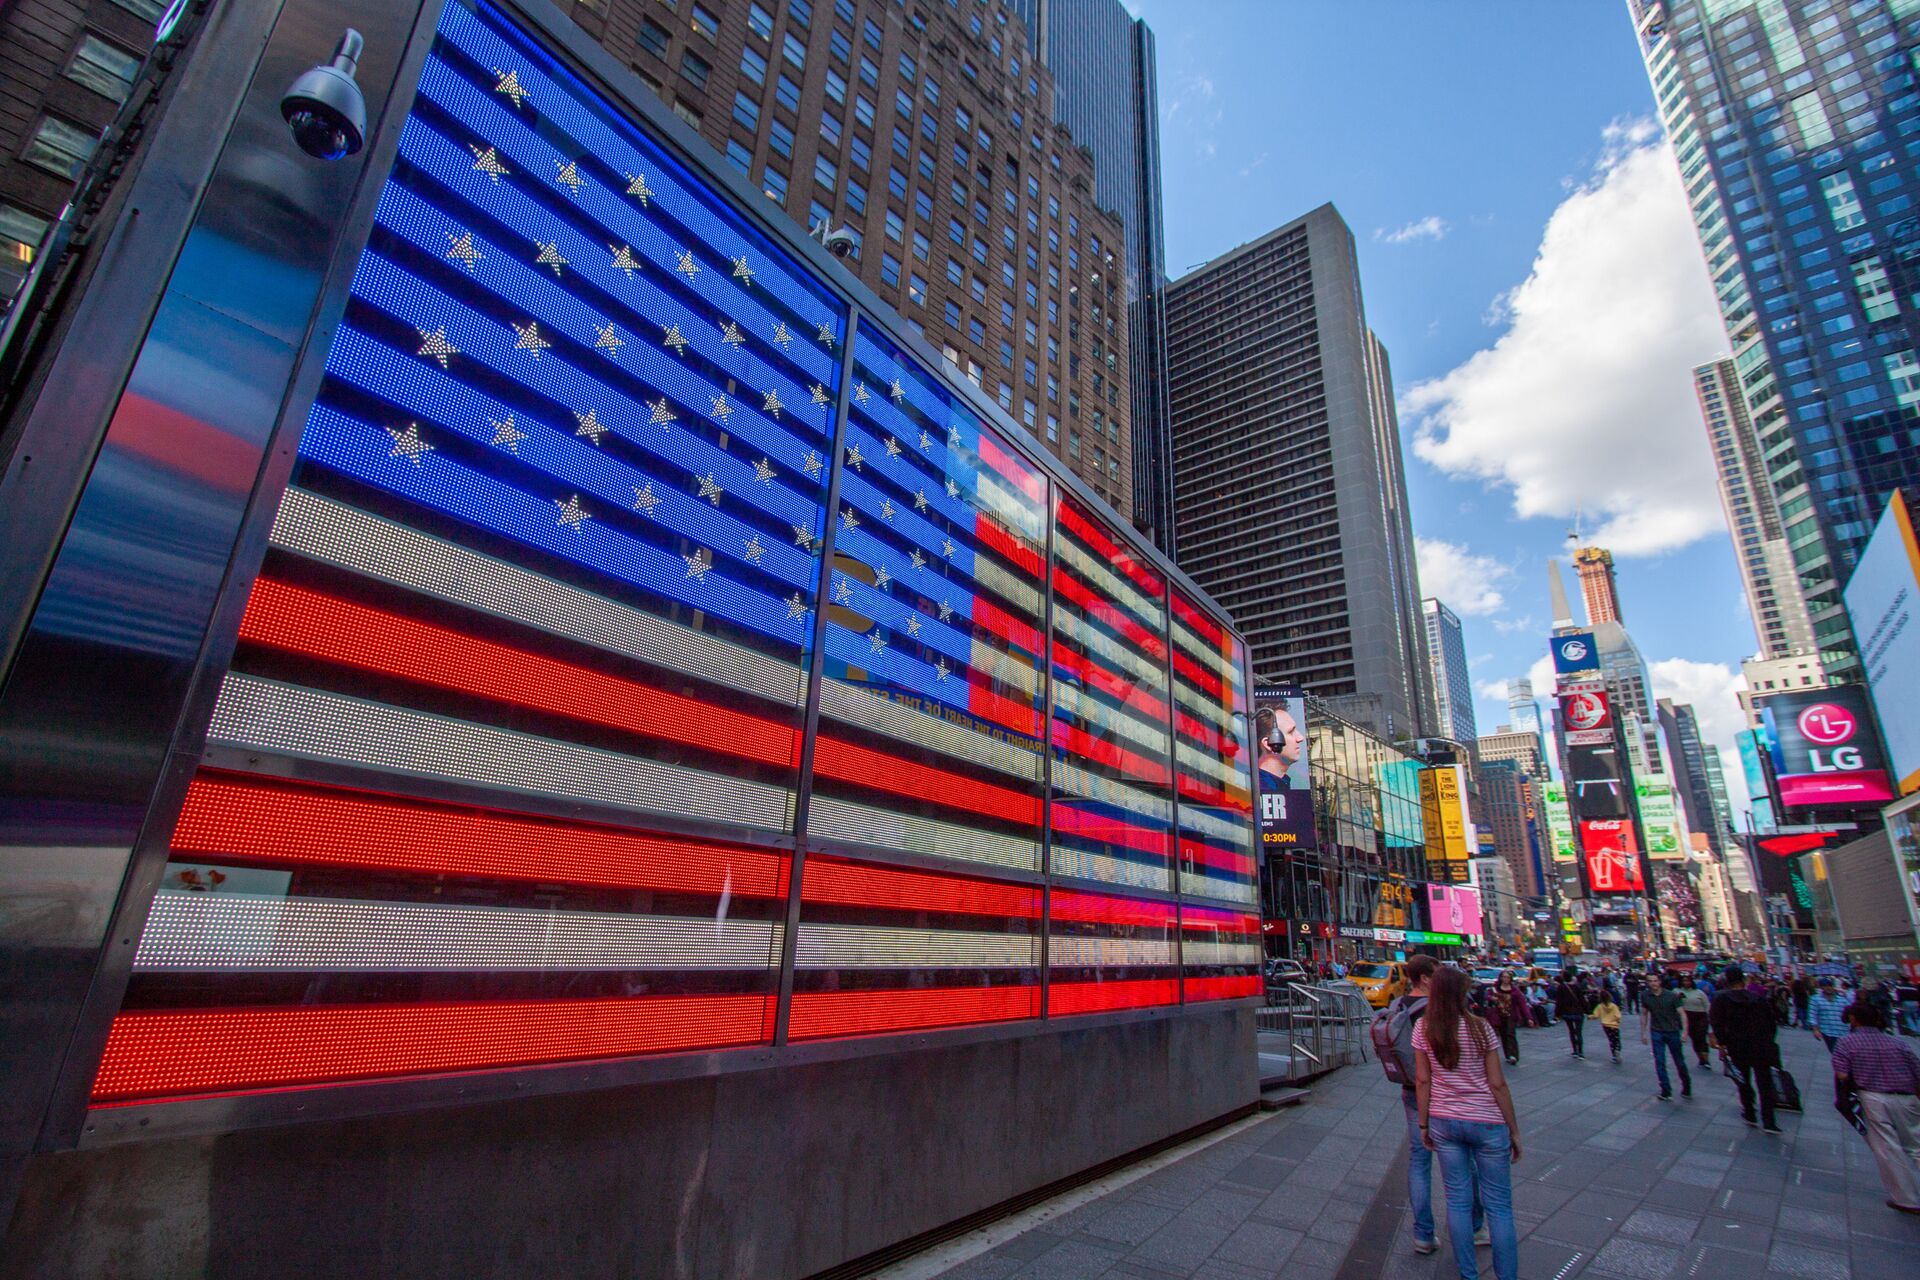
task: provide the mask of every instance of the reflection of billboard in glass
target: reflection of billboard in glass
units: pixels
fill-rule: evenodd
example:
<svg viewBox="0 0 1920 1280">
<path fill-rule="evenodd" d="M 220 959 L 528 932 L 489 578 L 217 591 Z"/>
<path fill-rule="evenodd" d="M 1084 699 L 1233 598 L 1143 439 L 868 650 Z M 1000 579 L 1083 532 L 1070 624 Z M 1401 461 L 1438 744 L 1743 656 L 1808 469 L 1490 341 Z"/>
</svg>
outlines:
<svg viewBox="0 0 1920 1280">
<path fill-rule="evenodd" d="M 1427 890 L 1430 927 L 1433 932 L 1480 936 L 1485 933 L 1479 891 L 1474 887 L 1446 885 L 1429 885 Z"/>
<path fill-rule="evenodd" d="M 1855 685 L 1777 694 L 1759 699 L 1773 757 L 1777 794 L 1785 808 L 1882 804 L 1893 797 L 1864 688 Z"/>
<path fill-rule="evenodd" d="M 1305 699 L 1298 689 L 1283 687 L 1257 687 L 1254 691 L 1254 748 L 1260 796 L 1260 826 L 1266 852 L 1316 848 L 1316 840 L 1306 732 Z"/>
<path fill-rule="evenodd" d="M 1903 493 L 1895 489 L 1845 588 L 1844 598 L 1860 648 L 1862 663 L 1890 758 L 1892 773 L 1902 796 L 1920 789 L 1920 715 L 1912 714 L 1920 705 L 1920 546 Z"/>
<path fill-rule="evenodd" d="M 1183 893 L 1247 904 L 1258 896 L 1258 876 L 1253 831 L 1255 801 L 1251 788 L 1248 699 L 1244 673 L 1245 646 L 1174 587 L 1171 593 L 1174 679 L 1176 783 L 1178 800 L 1180 886 Z"/>
<path fill-rule="evenodd" d="M 1580 828 L 1590 888 L 1597 894 L 1644 892 L 1645 882 L 1632 822 L 1628 819 L 1601 819 L 1582 821 Z"/>
</svg>

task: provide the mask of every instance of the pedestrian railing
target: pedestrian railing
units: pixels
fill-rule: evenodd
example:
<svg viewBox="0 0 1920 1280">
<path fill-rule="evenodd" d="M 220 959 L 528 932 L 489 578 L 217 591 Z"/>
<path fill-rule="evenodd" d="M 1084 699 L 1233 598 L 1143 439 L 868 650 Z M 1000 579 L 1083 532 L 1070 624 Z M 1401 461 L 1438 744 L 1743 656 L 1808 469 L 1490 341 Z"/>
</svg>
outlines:
<svg viewBox="0 0 1920 1280">
<path fill-rule="evenodd" d="M 1317 1076 L 1341 1066 L 1365 1062 L 1367 1055 L 1367 1028 L 1372 1012 L 1363 994 L 1348 982 L 1313 984 L 1290 982 L 1268 988 L 1266 1006 L 1256 1012 L 1263 1080 L 1284 1079 L 1288 1084 Z"/>
</svg>

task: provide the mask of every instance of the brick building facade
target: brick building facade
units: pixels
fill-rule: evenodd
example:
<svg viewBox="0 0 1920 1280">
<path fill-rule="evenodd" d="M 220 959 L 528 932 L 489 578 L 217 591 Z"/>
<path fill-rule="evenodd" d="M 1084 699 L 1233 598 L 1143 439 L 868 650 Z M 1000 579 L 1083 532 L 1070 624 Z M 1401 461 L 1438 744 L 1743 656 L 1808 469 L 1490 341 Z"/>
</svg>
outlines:
<svg viewBox="0 0 1920 1280">
<path fill-rule="evenodd" d="M 0 3 L 0 312 L 4 310 L 31 263 L 42 234 L 65 206 L 79 172 L 129 92 L 165 7 L 165 0 L 5 0 Z"/>
<path fill-rule="evenodd" d="M 847 226 L 860 240 L 849 266 L 923 336 L 1120 511 L 1131 516 L 1133 482 L 1121 222 L 1094 205 L 1093 158 L 1052 120 L 1053 78 L 1031 54 L 1019 19 L 998 0 L 577 0 L 570 13 L 581 27 L 632 67 L 665 102 L 802 225 Z"/>
</svg>

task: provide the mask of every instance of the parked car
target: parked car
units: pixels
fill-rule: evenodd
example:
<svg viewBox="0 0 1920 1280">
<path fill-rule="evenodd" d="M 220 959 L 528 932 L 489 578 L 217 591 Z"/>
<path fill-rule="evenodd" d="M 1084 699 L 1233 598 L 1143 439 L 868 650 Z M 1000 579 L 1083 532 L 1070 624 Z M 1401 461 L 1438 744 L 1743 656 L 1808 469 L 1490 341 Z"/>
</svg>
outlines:
<svg viewBox="0 0 1920 1280">
<path fill-rule="evenodd" d="M 1472 976 L 1477 985 L 1490 986 L 1494 984 L 1503 970 L 1497 967 L 1483 967 L 1472 970 Z"/>
<path fill-rule="evenodd" d="M 1266 962 L 1265 979 L 1267 986 L 1278 986 L 1290 983 L 1307 983 L 1313 980 L 1304 966 L 1297 961 L 1286 959 L 1271 959 Z"/>
<path fill-rule="evenodd" d="M 1358 986 L 1370 1005 L 1375 1008 L 1383 1008 L 1392 1000 L 1409 992 L 1404 964 L 1396 962 L 1363 962 L 1350 965 L 1347 980 Z"/>
</svg>

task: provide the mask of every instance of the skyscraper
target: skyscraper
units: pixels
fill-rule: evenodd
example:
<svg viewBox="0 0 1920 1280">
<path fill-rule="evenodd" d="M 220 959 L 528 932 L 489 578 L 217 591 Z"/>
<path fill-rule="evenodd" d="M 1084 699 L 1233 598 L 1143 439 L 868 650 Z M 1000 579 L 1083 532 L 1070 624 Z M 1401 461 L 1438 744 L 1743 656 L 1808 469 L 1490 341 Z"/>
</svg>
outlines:
<svg viewBox="0 0 1920 1280">
<path fill-rule="evenodd" d="M 1590 623 L 1619 622 L 1621 617 L 1612 552 L 1596 546 L 1588 546 L 1577 549 L 1573 557 L 1576 572 L 1579 579 Z"/>
<path fill-rule="evenodd" d="M 1531 679 L 1518 678 L 1507 681 L 1509 719 L 1513 730 L 1533 733 L 1536 738 L 1544 741 L 1545 731 Z"/>
<path fill-rule="evenodd" d="M 1700 733 L 1696 714 L 1692 706 L 1660 698 L 1657 708 L 1660 724 L 1674 748 L 1669 764 L 1676 796 L 1682 805 L 1690 831 L 1706 835 L 1714 853 L 1724 853 L 1730 813 L 1718 749 L 1705 743 Z"/>
<path fill-rule="evenodd" d="M 1134 521 L 1163 551 L 1174 552 L 1171 432 L 1167 394 L 1164 245 L 1154 36 L 1145 22 L 1132 17 L 1118 0 L 1008 0 L 1028 28 L 1031 48 L 1053 76 L 1053 115 L 1094 158 L 1096 204 L 1118 216 L 1126 228 L 1124 260 L 1112 264 L 1123 269 L 1128 326 L 1133 464 Z M 1110 276 L 1113 269 L 1103 262 L 1093 269 Z"/>
<path fill-rule="evenodd" d="M 1335 705 L 1343 715 L 1388 737 L 1418 736 L 1432 704 L 1399 438 L 1386 355 L 1365 324 L 1353 234 L 1330 203 L 1225 254 L 1169 285 L 1167 301 L 1178 563 L 1233 613 L 1247 635 L 1258 675 L 1298 683 Z"/>
<path fill-rule="evenodd" d="M 1762 656 L 1770 660 L 1813 651 L 1814 639 L 1806 602 L 1782 526 L 1779 509 L 1733 361 L 1722 358 L 1694 369 L 1696 390 L 1714 456 L 1722 502 Z"/>
<path fill-rule="evenodd" d="M 608 0 L 572 5 L 572 19 L 625 62 L 685 121 L 798 223 L 849 227 L 857 241 L 846 264 L 920 335 L 1123 514 L 1133 507 L 1130 366 L 1124 284 L 1105 262 L 1125 241 L 1127 226 L 1096 199 L 1095 159 L 1053 116 L 1053 76 L 1030 54 L 1025 30 L 1004 5 L 929 5 L 910 13 L 883 0 Z"/>
<path fill-rule="evenodd" d="M 1514 762 L 1526 776 L 1540 780 L 1547 780 L 1548 774 L 1542 735 L 1537 732 L 1514 725 L 1502 724 L 1491 734 L 1480 736 L 1477 740 L 1477 754 L 1483 766 L 1498 762 Z"/>
<path fill-rule="evenodd" d="M 1458 616 L 1439 599 L 1429 597 L 1422 601 L 1426 643 L 1434 698 L 1435 719 L 1431 731 L 1463 744 L 1472 752 L 1477 740 L 1472 687 L 1462 627 Z"/>
<path fill-rule="evenodd" d="M 1840 590 L 1892 489 L 1920 485 L 1920 304 L 1915 301 L 1914 256 L 1920 245 L 1914 210 L 1920 186 L 1903 141 L 1920 125 L 1920 105 L 1910 51 L 1920 32 L 1920 9 L 1908 0 L 1858 0 L 1848 5 L 1757 0 L 1627 0 L 1657 98 L 1680 166 L 1732 348 L 1735 366 L 1806 599 L 1815 643 L 1833 673 L 1859 670 Z"/>
</svg>

